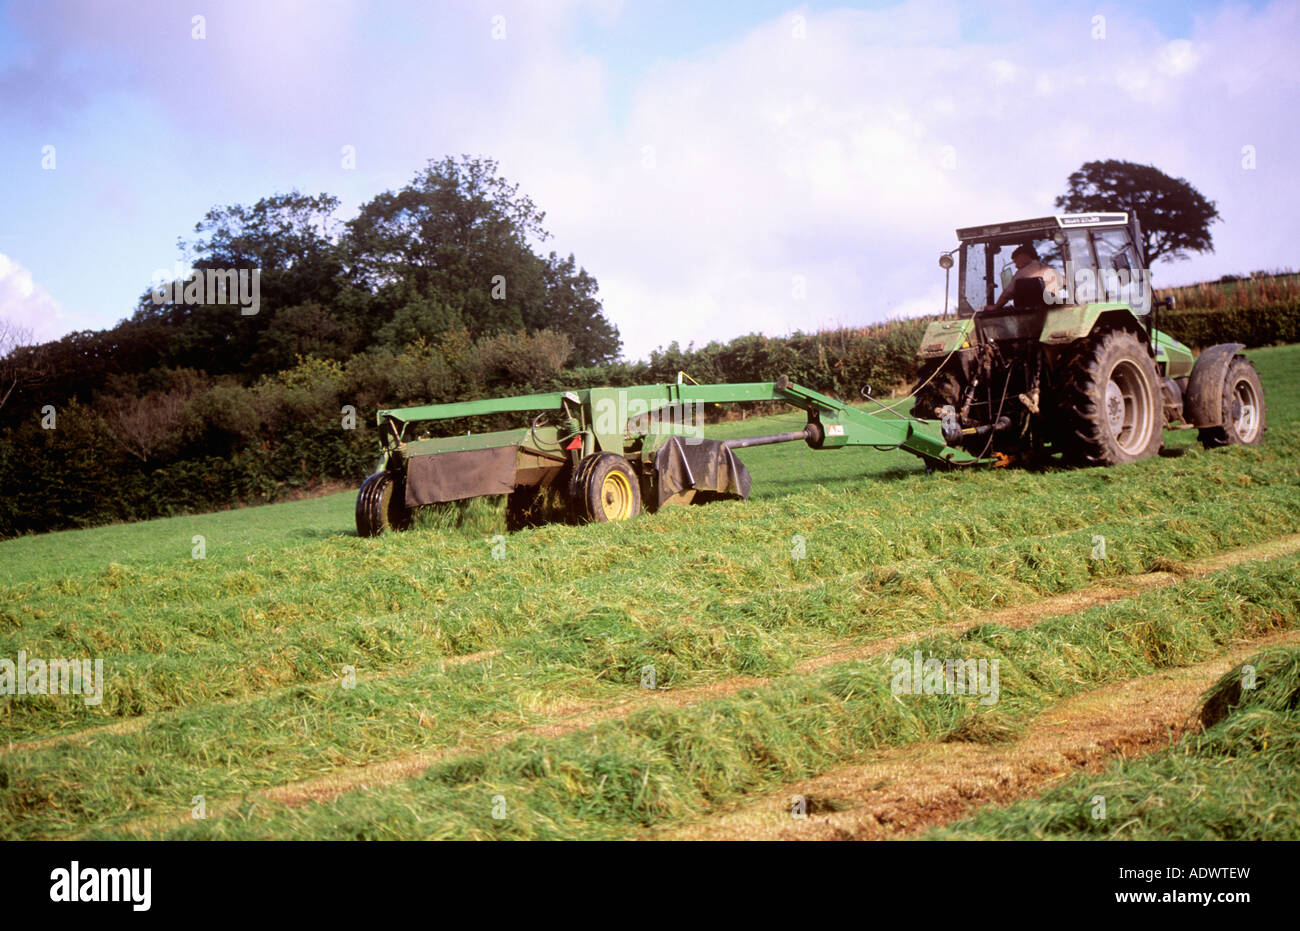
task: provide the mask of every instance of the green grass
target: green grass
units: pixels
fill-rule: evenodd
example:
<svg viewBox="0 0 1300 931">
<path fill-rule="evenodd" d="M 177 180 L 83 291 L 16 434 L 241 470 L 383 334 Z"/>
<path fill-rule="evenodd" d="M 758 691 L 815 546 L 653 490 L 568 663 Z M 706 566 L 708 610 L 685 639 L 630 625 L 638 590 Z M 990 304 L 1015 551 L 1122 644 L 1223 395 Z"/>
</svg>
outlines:
<svg viewBox="0 0 1300 931">
<path fill-rule="evenodd" d="M 136 818 L 186 811 L 193 794 L 219 799 L 405 753 L 502 740 L 554 718 L 555 709 L 640 696 L 641 669 L 653 664 L 660 684 L 677 690 L 739 675 L 777 677 L 771 700 L 730 698 L 712 718 L 706 708 L 648 712 L 667 739 L 696 733 L 696 750 L 769 727 L 787 700 L 814 709 L 789 724 L 771 779 L 843 761 L 872 743 L 827 743 L 821 755 L 799 756 L 798 745 L 821 746 L 817 722 L 855 711 L 832 696 L 837 673 L 784 679 L 796 663 L 844 640 L 862 643 L 905 632 L 923 637 L 937 624 L 1300 531 L 1300 346 L 1253 351 L 1268 393 L 1270 430 L 1261 448 L 1201 451 L 1191 430 L 1166 434 L 1172 455 L 1110 470 L 988 470 L 926 476 L 914 456 L 863 450 L 815 452 L 798 443 L 741 452 L 755 480 L 752 500 L 666 510 L 622 525 L 540 527 L 508 536 L 503 559 L 492 555 L 500 507 L 478 505 L 463 524 L 433 514 L 412 532 L 362 540 L 352 532 L 352 494 L 215 514 L 30 537 L 0 543 L 0 656 L 103 656 L 109 681 L 102 707 L 73 698 L 8 698 L 0 709 L 0 736 L 18 742 L 151 715 L 138 731 L 0 756 L 0 837 L 114 834 Z M 396 820 L 391 831 L 363 818 L 364 798 L 346 819 L 311 809 L 311 818 L 264 813 L 248 831 L 259 836 L 349 836 L 343 825 L 362 824 L 375 836 L 476 836 L 498 830 L 465 821 Z M 1245 624 L 1260 605 L 1291 597 L 1264 566 L 1233 575 L 1233 599 L 1185 582 L 1193 601 L 1172 603 L 1174 626 L 1203 617 L 1196 598 Z M 632 736 L 603 724 L 597 730 L 537 743 L 534 751 L 563 773 L 591 755 L 624 761 L 604 774 L 606 787 L 626 776 Z M 645 820 L 641 805 L 659 791 L 650 779 L 612 824 L 583 826 L 582 796 L 563 808 L 564 780 L 537 812 L 557 825 L 525 836 L 596 836 Z M 663 776 L 686 801 L 661 813 L 674 818 L 766 782 L 767 776 L 695 783 L 687 760 Z M 484 771 L 526 795 L 541 790 L 512 770 L 520 745 L 472 754 Z M 419 792 L 415 780 L 377 794 L 376 811 L 444 802 Z M 799 413 L 715 427 L 721 437 L 773 432 L 802 422 Z M 1066 692 L 1034 686 L 1020 706 L 1008 696 L 1007 722 Z M 1094 659 L 1097 675 L 1136 675 L 1143 664 Z M 882 733 L 915 737 L 955 723 L 937 718 Z M 442 667 L 445 658 L 500 649 L 490 662 Z M 196 830 L 228 832 L 245 819 L 219 819 Z M 343 666 L 357 667 L 357 689 L 340 687 Z M 192 559 L 192 535 L 206 537 L 206 559 Z M 1090 559 L 1098 536 L 1106 537 L 1106 559 Z M 448 787 L 451 794 L 476 792 L 474 779 Z M 1005 656 L 1019 663 L 1025 644 L 1016 639 Z M 1040 657 L 1045 671 L 1062 661 L 1060 652 Z M 807 558 L 793 559 L 798 536 Z M 1256 575 L 1274 587 L 1251 589 Z"/>
<path fill-rule="evenodd" d="M 163 836 L 241 838 L 287 836 L 391 838 L 496 837 L 538 839 L 619 837 L 635 829 L 693 816 L 751 792 L 769 790 L 888 745 L 943 738 L 958 732 L 1012 733 L 1050 703 L 1089 688 L 1218 655 L 1232 639 L 1295 623 L 1300 610 L 1300 558 L 1291 557 L 1254 571 L 1235 570 L 1018 632 L 986 625 L 961 638 L 937 637 L 916 644 L 930 656 L 999 660 L 1003 697 L 994 710 L 981 709 L 972 698 L 917 696 L 896 699 L 889 690 L 891 658 L 909 658 L 913 646 L 880 660 L 847 663 L 811 676 L 785 678 L 731 698 L 680 709 L 655 709 L 557 740 L 523 738 L 493 751 L 435 765 L 422 777 L 390 787 L 352 792 L 330 804 L 291 808 L 267 807 L 238 818 L 186 825 Z M 505 797 L 513 816 L 499 821 L 489 816 L 493 796 Z"/>
<path fill-rule="evenodd" d="M 40 579 L 77 577 L 107 569 L 110 565 L 146 567 L 173 564 L 180 558 L 191 558 L 194 534 L 204 535 L 208 557 L 259 549 L 288 550 L 338 535 L 352 526 L 355 496 L 352 492 L 311 499 L 197 515 L 180 516 L 144 522 L 113 525 L 83 530 L 67 530 L 0 541 L 0 586 L 12 586 Z"/>
<path fill-rule="evenodd" d="M 1300 781 L 1295 777 L 1300 764 L 1300 649 L 1290 648 L 1259 653 L 1241 665 L 1257 669 L 1256 688 L 1241 690 L 1242 668 L 1232 670 L 1206 695 L 1206 705 L 1220 705 L 1208 730 L 1184 738 L 1169 750 L 1140 759 L 1115 763 L 1100 775 L 1071 778 L 1040 797 L 1005 807 L 984 809 L 976 815 L 929 833 L 928 839 L 971 839 L 1294 840 L 1300 835 Z"/>
</svg>

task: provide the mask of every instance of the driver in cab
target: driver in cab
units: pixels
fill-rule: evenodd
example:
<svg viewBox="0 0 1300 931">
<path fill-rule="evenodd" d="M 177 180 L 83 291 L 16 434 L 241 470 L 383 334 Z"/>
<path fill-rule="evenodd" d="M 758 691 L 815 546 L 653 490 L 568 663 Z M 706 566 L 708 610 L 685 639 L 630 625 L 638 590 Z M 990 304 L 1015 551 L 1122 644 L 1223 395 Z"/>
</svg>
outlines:
<svg viewBox="0 0 1300 931">
<path fill-rule="evenodd" d="M 994 304 L 986 305 L 985 310 L 1000 310 L 1014 295 L 1016 280 L 1035 277 L 1043 279 L 1043 294 L 1058 292 L 1061 286 L 1061 278 L 1055 269 L 1041 262 L 1035 248 L 1029 244 L 1023 244 L 1013 251 L 1012 260 L 1017 270 L 1011 282 Z"/>
</svg>

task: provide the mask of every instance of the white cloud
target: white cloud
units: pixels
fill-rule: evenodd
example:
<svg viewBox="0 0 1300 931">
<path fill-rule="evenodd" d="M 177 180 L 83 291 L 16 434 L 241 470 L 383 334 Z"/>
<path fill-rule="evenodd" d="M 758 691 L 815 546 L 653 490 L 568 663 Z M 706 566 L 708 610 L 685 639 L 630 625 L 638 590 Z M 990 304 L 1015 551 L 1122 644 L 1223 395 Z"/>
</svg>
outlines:
<svg viewBox="0 0 1300 931">
<path fill-rule="evenodd" d="M 55 338 L 67 331 L 63 311 L 58 303 L 45 289 L 35 282 L 28 270 L 5 254 L 0 253 L 0 317 L 18 326 L 30 329 L 35 340 L 39 342 Z"/>
<path fill-rule="evenodd" d="M 700 342 L 761 329 L 773 334 L 830 322 L 856 325 L 899 313 L 919 313 L 942 306 L 942 275 L 935 260 L 958 226 L 1052 213 L 1068 174 L 1090 159 L 1118 158 L 1154 164 L 1218 200 L 1226 218 L 1272 213 L 1270 230 L 1296 232 L 1297 188 L 1282 171 L 1242 173 L 1239 147 L 1257 137 L 1278 161 L 1289 161 L 1296 130 L 1267 114 L 1295 97 L 1298 71 L 1287 47 L 1296 15 L 1282 6 L 1255 17 L 1233 10 L 1199 26 L 1190 40 L 1170 40 L 1139 19 L 1112 15 L 1106 41 L 1091 40 L 1089 16 L 1024 13 L 1023 34 L 1055 35 L 1039 45 L 1010 36 L 990 44 L 927 44 L 928 5 L 911 4 L 890 8 L 894 37 L 878 30 L 879 13 L 840 11 L 808 14 L 807 39 L 791 38 L 787 16 L 776 17 L 737 40 L 683 60 L 661 62 L 640 81 L 621 129 L 589 149 L 556 148 L 563 170 L 543 157 L 529 166 L 526 186 L 546 205 L 559 239 L 599 278 L 609 316 L 620 326 L 630 356 L 675 339 Z M 1213 229 L 1220 253 L 1182 266 L 1157 266 L 1158 280 L 1287 263 L 1275 237 L 1260 238 L 1236 217 Z M 1238 100 L 1213 65 L 1244 55 L 1267 58 L 1278 82 Z M 805 275 L 808 297 L 802 303 L 790 297 L 792 275 Z M 639 164 L 642 145 L 653 145 L 653 170 Z M 1077 20 L 1075 36 L 1059 24 Z"/>
</svg>

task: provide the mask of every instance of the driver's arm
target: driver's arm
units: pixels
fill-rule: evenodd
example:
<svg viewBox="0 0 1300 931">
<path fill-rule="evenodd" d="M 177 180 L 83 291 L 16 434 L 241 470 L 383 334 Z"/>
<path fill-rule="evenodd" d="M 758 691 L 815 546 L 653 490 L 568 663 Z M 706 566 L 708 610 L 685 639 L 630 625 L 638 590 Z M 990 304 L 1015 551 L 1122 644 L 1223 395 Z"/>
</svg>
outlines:
<svg viewBox="0 0 1300 931">
<path fill-rule="evenodd" d="M 1006 289 L 997 300 L 994 304 L 986 305 L 985 310 L 994 310 L 1001 309 L 1013 295 L 1014 279 L 1012 287 Z"/>
</svg>

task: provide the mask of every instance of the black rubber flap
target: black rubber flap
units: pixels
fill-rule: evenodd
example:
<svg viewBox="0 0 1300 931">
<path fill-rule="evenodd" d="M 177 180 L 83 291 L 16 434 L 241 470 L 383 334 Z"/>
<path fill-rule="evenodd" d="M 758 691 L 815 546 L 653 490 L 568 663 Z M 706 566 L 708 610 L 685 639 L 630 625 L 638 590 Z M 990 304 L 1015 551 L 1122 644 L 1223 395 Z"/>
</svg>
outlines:
<svg viewBox="0 0 1300 931">
<path fill-rule="evenodd" d="M 657 474 L 657 503 L 661 506 L 669 499 L 690 490 L 747 499 L 750 492 L 751 477 L 732 450 L 717 440 L 684 441 L 681 437 L 671 437 L 655 454 L 655 466 Z"/>
<path fill-rule="evenodd" d="M 473 498 L 481 496 L 509 494 L 515 487 L 518 446 L 511 445 L 486 449 L 449 452 L 413 457 L 408 463 L 405 498 L 408 507 Z"/>
</svg>

